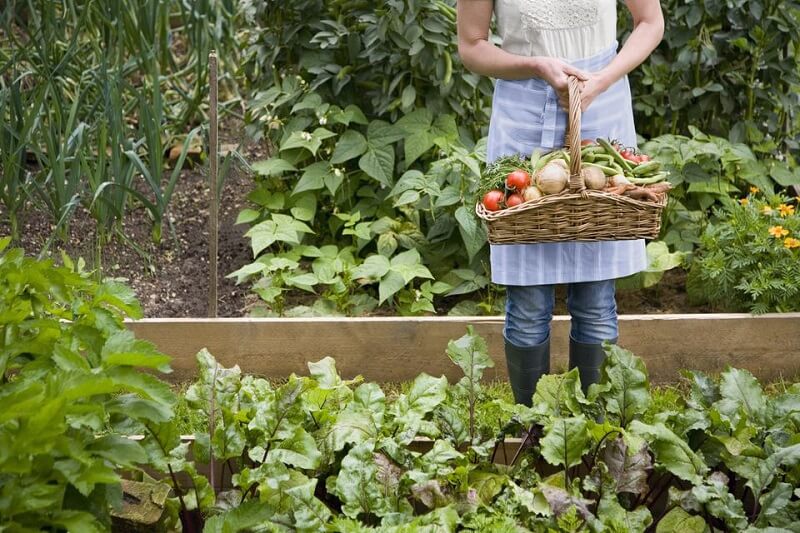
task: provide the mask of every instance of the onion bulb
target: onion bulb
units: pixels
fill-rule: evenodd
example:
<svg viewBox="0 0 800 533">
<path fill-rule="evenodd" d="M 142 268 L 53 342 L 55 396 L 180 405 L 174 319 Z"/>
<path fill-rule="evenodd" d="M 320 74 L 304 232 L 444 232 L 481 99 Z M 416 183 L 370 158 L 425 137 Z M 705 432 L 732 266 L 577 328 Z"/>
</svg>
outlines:
<svg viewBox="0 0 800 533">
<path fill-rule="evenodd" d="M 530 186 L 525 188 L 523 192 L 523 198 L 525 202 L 533 201 L 542 197 L 541 191 L 535 186 Z"/>
<path fill-rule="evenodd" d="M 632 185 L 630 181 L 622 174 L 618 174 L 610 177 L 608 181 L 609 186 L 614 187 L 622 187 Z"/>
<path fill-rule="evenodd" d="M 600 168 L 593 166 L 585 165 L 581 170 L 581 174 L 585 187 L 592 190 L 601 190 L 606 187 L 607 180 L 605 174 Z"/>
<path fill-rule="evenodd" d="M 536 184 L 539 190 L 544 194 L 557 194 L 561 192 L 567 187 L 569 176 L 565 160 L 558 159 L 548 163 L 536 174 Z"/>
</svg>

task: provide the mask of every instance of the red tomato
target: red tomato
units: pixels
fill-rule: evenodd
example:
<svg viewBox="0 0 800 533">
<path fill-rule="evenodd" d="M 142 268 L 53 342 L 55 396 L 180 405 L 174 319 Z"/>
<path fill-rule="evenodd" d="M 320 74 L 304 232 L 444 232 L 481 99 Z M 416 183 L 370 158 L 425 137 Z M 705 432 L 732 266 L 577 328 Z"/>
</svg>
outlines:
<svg viewBox="0 0 800 533">
<path fill-rule="evenodd" d="M 483 198 L 482 203 L 485 208 L 490 211 L 496 211 L 500 209 L 504 199 L 504 192 L 497 189 L 493 189 L 486 193 Z"/>
<path fill-rule="evenodd" d="M 506 202 L 506 206 L 508 207 L 512 207 L 520 204 L 524 201 L 523 197 L 519 194 L 512 194 L 507 198 Z"/>
<path fill-rule="evenodd" d="M 628 149 L 621 151 L 620 154 L 623 158 L 631 162 L 633 162 L 638 164 L 638 156 Z"/>
<path fill-rule="evenodd" d="M 520 191 L 529 186 L 530 184 L 530 175 L 523 170 L 517 169 L 509 174 L 506 179 L 506 188 Z"/>
<path fill-rule="evenodd" d="M 590 139 L 583 139 L 581 142 L 581 146 L 589 146 L 597 144 L 594 141 Z"/>
</svg>

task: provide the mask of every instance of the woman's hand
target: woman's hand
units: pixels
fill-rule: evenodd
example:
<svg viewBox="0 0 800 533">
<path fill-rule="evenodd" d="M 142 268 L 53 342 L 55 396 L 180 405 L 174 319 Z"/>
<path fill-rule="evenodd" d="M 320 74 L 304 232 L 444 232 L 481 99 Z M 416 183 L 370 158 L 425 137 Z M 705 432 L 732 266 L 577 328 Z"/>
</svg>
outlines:
<svg viewBox="0 0 800 533">
<path fill-rule="evenodd" d="M 543 79 L 549 83 L 557 93 L 560 103 L 564 109 L 568 109 L 568 80 L 570 75 L 577 77 L 579 81 L 588 81 L 591 75 L 557 58 L 541 57 L 535 57 L 535 75 Z"/>
<path fill-rule="evenodd" d="M 581 90 L 581 108 L 582 112 L 585 112 L 596 98 L 610 87 L 607 77 L 602 74 L 602 72 L 590 73 L 588 79 L 582 83 Z"/>
</svg>

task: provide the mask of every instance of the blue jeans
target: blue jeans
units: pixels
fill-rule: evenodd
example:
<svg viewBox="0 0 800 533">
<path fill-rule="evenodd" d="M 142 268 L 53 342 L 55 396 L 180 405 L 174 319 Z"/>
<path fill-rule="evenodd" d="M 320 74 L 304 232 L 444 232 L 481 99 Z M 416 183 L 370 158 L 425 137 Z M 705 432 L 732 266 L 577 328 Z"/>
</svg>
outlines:
<svg viewBox="0 0 800 533">
<path fill-rule="evenodd" d="M 571 317 L 571 336 L 575 341 L 592 344 L 599 344 L 606 340 L 616 339 L 618 335 L 617 310 L 615 296 L 615 279 L 590 282 L 568 284 L 567 306 Z M 554 304 L 554 285 L 516 286 L 508 285 L 506 289 L 507 294 L 504 336 L 511 343 L 520 347 L 528 347 L 538 345 L 548 339 Z"/>
</svg>

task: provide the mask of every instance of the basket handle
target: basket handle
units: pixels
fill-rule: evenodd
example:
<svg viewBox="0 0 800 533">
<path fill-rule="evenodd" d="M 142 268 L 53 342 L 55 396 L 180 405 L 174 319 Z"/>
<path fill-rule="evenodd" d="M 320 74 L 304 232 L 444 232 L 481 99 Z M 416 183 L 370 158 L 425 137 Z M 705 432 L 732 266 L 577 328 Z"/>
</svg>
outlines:
<svg viewBox="0 0 800 533">
<path fill-rule="evenodd" d="M 577 77 L 570 75 L 568 79 L 569 104 L 568 115 L 567 142 L 570 154 L 570 171 L 569 188 L 571 193 L 577 193 L 583 191 L 585 188 L 583 180 L 581 176 L 581 90 L 580 83 Z"/>
</svg>

